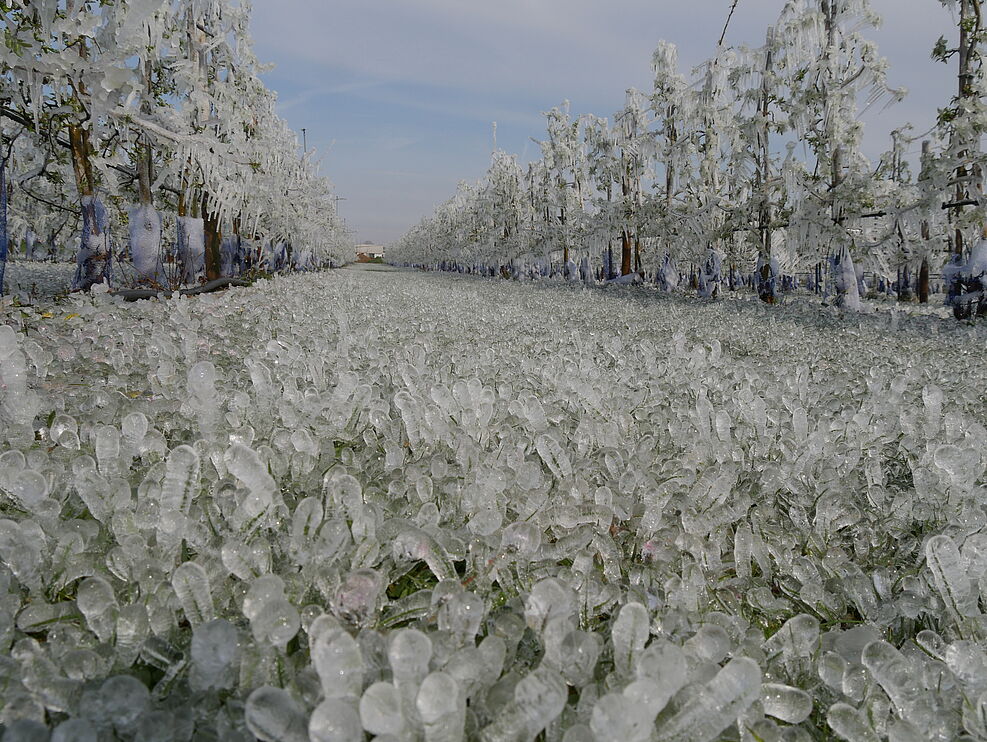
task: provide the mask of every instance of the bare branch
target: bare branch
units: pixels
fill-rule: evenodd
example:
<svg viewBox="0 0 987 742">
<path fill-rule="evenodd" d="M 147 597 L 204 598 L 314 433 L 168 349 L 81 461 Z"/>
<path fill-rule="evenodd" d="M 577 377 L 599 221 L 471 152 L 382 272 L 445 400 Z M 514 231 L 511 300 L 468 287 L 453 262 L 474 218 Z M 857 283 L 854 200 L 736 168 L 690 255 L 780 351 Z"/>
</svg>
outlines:
<svg viewBox="0 0 987 742">
<path fill-rule="evenodd" d="M 739 3 L 739 0 L 733 0 L 732 4 L 730 9 L 717 46 L 721 47 L 724 41 L 731 21 L 735 11 Z"/>
</svg>

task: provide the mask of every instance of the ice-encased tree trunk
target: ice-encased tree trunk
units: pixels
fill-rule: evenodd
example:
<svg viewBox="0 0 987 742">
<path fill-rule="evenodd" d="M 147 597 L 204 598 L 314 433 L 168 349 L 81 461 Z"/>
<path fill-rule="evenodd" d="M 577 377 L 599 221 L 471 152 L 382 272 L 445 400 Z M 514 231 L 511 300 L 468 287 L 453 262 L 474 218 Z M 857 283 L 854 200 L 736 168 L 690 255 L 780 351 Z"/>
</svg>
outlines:
<svg viewBox="0 0 987 742">
<path fill-rule="evenodd" d="M 221 274 L 224 276 L 232 276 L 235 257 L 237 248 L 235 237 L 223 237 L 220 250 L 221 256 Z"/>
<path fill-rule="evenodd" d="M 772 228 L 773 208 L 769 186 L 771 179 L 771 163 L 769 117 L 772 96 L 771 83 L 773 72 L 773 65 L 775 38 L 774 28 L 769 28 L 765 46 L 765 64 L 763 69 L 759 111 L 760 117 L 757 128 L 758 159 L 755 185 L 759 201 L 758 208 L 758 239 L 759 251 L 755 272 L 758 294 L 762 301 L 769 304 L 775 304 L 778 298 L 777 284 L 778 272 L 778 265 L 772 254 Z"/>
<path fill-rule="evenodd" d="M 640 253 L 639 230 L 641 217 L 642 195 L 641 181 L 648 174 L 647 166 L 654 154 L 654 139 L 649 131 L 641 94 L 633 89 L 627 89 L 625 107 L 615 116 L 614 137 L 620 152 L 620 174 L 619 178 L 621 189 L 620 215 L 621 221 L 621 249 L 620 272 L 625 276 L 640 269 Z"/>
<path fill-rule="evenodd" d="M 930 265 L 928 252 L 922 256 L 919 272 L 917 289 L 919 303 L 928 303 L 930 288 Z M 931 228 L 928 219 L 924 219 L 921 224 L 921 237 L 925 246 L 927 251 L 931 238 Z M 928 139 L 922 142 L 922 152 L 923 174 L 926 173 L 926 166 L 930 159 L 931 142 Z"/>
<path fill-rule="evenodd" d="M 652 57 L 653 87 L 650 107 L 659 126 L 656 155 L 664 170 L 664 191 L 659 202 L 659 222 L 667 260 L 663 263 L 662 272 L 669 265 L 675 270 L 674 285 L 668 281 L 664 282 L 665 291 L 670 291 L 678 285 L 678 275 L 673 256 L 674 248 L 667 236 L 674 231 L 672 214 L 679 181 L 683 168 L 683 148 L 687 146 L 687 137 L 681 137 L 682 123 L 691 113 L 692 101 L 685 77 L 678 72 L 677 46 L 665 41 L 660 41 Z"/>
<path fill-rule="evenodd" d="M 89 290 L 95 283 L 110 282 L 112 273 L 112 257 L 106 209 L 95 194 L 95 184 L 90 157 L 91 148 L 88 131 L 77 125 L 68 127 L 74 173 L 79 194 L 83 225 L 77 256 L 77 268 L 72 284 L 72 290 Z"/>
<path fill-rule="evenodd" d="M 673 291 L 677 288 L 679 281 L 679 275 L 678 270 L 670 253 L 666 252 L 664 256 L 662 264 L 658 272 L 657 279 L 657 285 L 664 292 L 669 293 Z"/>
<path fill-rule="evenodd" d="M 153 201 L 153 147 L 147 134 L 138 135 L 135 151 L 134 163 L 137 174 L 139 203 L 130 211 L 129 218 L 130 253 L 132 262 L 138 275 L 138 281 L 158 284 L 163 276 L 163 268 L 160 255 L 161 249 L 161 218 L 154 208 Z M 145 97 L 141 105 L 142 115 L 149 116 L 151 112 L 151 101 L 154 92 L 152 80 L 152 61 L 148 59 L 143 62 L 142 69 Z"/>
<path fill-rule="evenodd" d="M 218 213 L 210 202 L 208 194 L 204 193 L 202 199 L 204 269 L 207 280 L 214 280 L 223 276 L 221 250 L 222 232 Z"/>
<path fill-rule="evenodd" d="M 112 274 L 112 257 L 107 212 L 101 201 L 94 196 L 83 196 L 82 204 L 83 227 L 77 257 L 76 271 L 72 284 L 72 290 L 88 291 L 96 284 L 103 282 L 110 283 Z"/>
<path fill-rule="evenodd" d="M 835 306 L 857 311 L 862 308 L 857 275 L 849 246 L 844 244 L 837 253 L 831 259 L 830 269 L 832 276 L 832 283 L 836 291 Z"/>
<path fill-rule="evenodd" d="M 722 257 L 719 252 L 711 248 L 707 251 L 707 255 L 699 275 L 699 282 L 698 291 L 700 296 L 704 298 L 717 298 L 719 294 L 720 285 L 722 281 Z"/>
<path fill-rule="evenodd" d="M 203 220 L 199 217 L 179 216 L 176 221 L 176 234 L 177 238 L 176 255 L 179 265 L 179 282 L 183 284 L 193 283 L 204 274 L 205 262 L 205 240 Z"/>
<path fill-rule="evenodd" d="M 8 225 L 7 221 L 8 203 L 8 198 L 6 178 L 6 167 L 7 163 L 6 158 L 0 158 L 0 296 L 3 296 L 5 292 L 5 272 L 8 255 Z"/>
<path fill-rule="evenodd" d="M 761 300 L 769 304 L 775 304 L 778 297 L 777 281 L 779 270 L 777 260 L 763 250 L 759 252 L 755 268 L 754 281 L 757 292 Z"/>
<path fill-rule="evenodd" d="M 151 203 L 137 205 L 129 211 L 129 230 L 131 258 L 140 281 L 160 282 L 162 275 L 162 266 L 160 258 L 161 232 L 161 218 Z"/>
<path fill-rule="evenodd" d="M 112 256 L 106 209 L 96 196 L 96 182 L 92 161 L 93 150 L 90 131 L 82 122 L 76 122 L 68 125 L 69 143 L 76 188 L 78 192 L 83 220 L 83 228 L 77 256 L 77 266 L 71 289 L 86 291 L 98 282 L 110 283 L 112 276 Z M 74 84 L 76 95 L 74 106 L 84 110 L 82 100 L 88 97 L 87 88 L 80 80 Z M 81 59 L 89 60 L 88 42 L 80 37 L 77 49 Z"/>
<path fill-rule="evenodd" d="M 940 121 L 945 123 L 949 140 L 948 156 L 955 167 L 952 219 L 956 226 L 952 238 L 952 254 L 944 271 L 952 276 L 947 281 L 947 304 L 953 305 L 956 318 L 965 318 L 967 306 L 962 298 L 966 291 L 963 278 L 966 272 L 961 268 L 965 254 L 964 230 L 975 228 L 978 232 L 983 229 L 985 221 L 982 203 L 976 203 L 983 196 L 983 167 L 981 149 L 981 141 L 987 127 L 983 105 L 984 83 L 983 67 L 980 48 L 984 36 L 982 0 L 953 0 L 945 4 L 959 7 L 959 41 L 956 49 L 946 49 L 946 40 L 941 38 L 933 52 L 933 57 L 945 61 L 954 53 L 958 58 L 958 90 L 952 106 L 940 115 Z M 964 215 L 964 206 L 975 205 L 975 210 Z"/>
</svg>

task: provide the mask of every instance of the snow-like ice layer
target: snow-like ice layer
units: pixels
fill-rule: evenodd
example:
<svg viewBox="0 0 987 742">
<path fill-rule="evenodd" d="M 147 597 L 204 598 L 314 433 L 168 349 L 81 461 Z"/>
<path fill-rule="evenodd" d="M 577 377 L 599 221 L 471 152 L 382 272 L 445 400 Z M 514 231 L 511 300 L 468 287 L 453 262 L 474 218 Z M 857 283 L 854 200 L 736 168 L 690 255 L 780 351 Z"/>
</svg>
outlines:
<svg viewBox="0 0 987 742">
<path fill-rule="evenodd" d="M 754 301 L 697 302 L 628 286 L 620 292 L 381 270 L 288 276 L 217 294 L 125 305 L 105 294 L 75 296 L 54 305 L 4 308 L 0 355 L 5 411 L 0 436 L 0 722 L 24 735 L 59 725 L 59 734 L 130 739 L 220 739 L 356 739 L 362 731 L 411 739 L 621 739 L 808 739 L 831 733 L 936 740 L 984 736 L 983 717 L 966 699 L 984 698 L 987 574 L 985 328 L 894 314 L 851 315 L 796 304 L 769 308 Z"/>
<path fill-rule="evenodd" d="M 18 260 L 7 264 L 5 283 L 8 297 L 17 297 L 21 303 L 31 303 L 41 300 L 49 300 L 55 296 L 69 292 L 74 273 L 76 269 L 76 264 L 67 262 L 57 263 Z"/>
<path fill-rule="evenodd" d="M 162 277 L 161 250 L 161 235 L 162 227 L 160 214 L 150 205 L 138 205 L 133 207 L 129 213 L 130 256 L 139 278 L 160 281 Z"/>
</svg>

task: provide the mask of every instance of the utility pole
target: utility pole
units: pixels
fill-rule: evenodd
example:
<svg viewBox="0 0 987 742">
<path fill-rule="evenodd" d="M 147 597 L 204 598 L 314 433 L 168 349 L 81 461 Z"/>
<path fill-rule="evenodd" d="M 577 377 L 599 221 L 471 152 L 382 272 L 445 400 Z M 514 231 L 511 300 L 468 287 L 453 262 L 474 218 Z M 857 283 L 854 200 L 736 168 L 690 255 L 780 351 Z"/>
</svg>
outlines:
<svg viewBox="0 0 987 742">
<path fill-rule="evenodd" d="M 303 155 L 307 153 L 307 137 L 306 132 L 307 132 L 306 128 L 302 128 L 301 130 L 303 137 Z"/>
</svg>

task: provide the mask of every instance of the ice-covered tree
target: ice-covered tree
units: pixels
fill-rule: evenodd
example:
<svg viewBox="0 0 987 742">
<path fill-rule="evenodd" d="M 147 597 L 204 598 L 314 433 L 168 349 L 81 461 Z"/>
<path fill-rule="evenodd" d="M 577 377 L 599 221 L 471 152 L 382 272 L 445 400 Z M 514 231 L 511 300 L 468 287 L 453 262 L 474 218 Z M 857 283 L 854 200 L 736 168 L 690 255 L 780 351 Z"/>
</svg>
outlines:
<svg viewBox="0 0 987 742">
<path fill-rule="evenodd" d="M 949 300 L 957 317 L 967 317 L 974 311 L 973 304 L 980 304 L 980 299 L 970 300 L 967 295 L 979 295 L 981 280 L 977 274 L 979 262 L 987 262 L 987 216 L 983 199 L 983 180 L 986 163 L 981 142 L 987 130 L 987 82 L 984 75 L 982 49 L 987 33 L 984 23 L 982 0 L 941 0 L 942 4 L 956 12 L 958 23 L 958 42 L 954 48 L 944 37 L 940 38 L 933 51 L 933 57 L 945 62 L 956 56 L 958 89 L 950 104 L 939 112 L 940 136 L 948 143 L 938 162 L 938 184 L 942 184 L 947 173 L 951 176 L 952 218 L 954 228 L 951 237 L 951 260 L 945 271 L 949 281 Z M 974 244 L 968 262 L 966 258 L 966 246 L 972 238 L 980 240 Z"/>
<path fill-rule="evenodd" d="M 864 32 L 881 22 L 867 0 L 788 0 L 778 22 L 785 92 L 779 103 L 797 137 L 808 144 L 812 159 L 808 167 L 789 170 L 788 186 L 793 208 L 789 238 L 798 241 L 802 256 L 811 260 L 826 255 L 839 256 L 833 266 L 842 278 L 836 278 L 837 303 L 860 305 L 838 287 L 847 285 L 844 274 L 853 269 L 854 242 L 849 229 L 871 201 L 873 180 L 870 167 L 861 149 L 863 127 L 858 116 L 861 99 L 867 106 L 901 93 L 890 89 L 886 80 L 887 61 L 880 57 L 875 43 L 867 39 Z"/>
<path fill-rule="evenodd" d="M 544 169 L 542 173 L 542 186 L 547 214 L 546 223 L 557 226 L 551 231 L 557 234 L 557 240 L 551 241 L 552 248 L 561 248 L 563 265 L 568 265 L 574 235 L 580 223 L 584 207 L 584 191 L 586 175 L 585 154 L 579 130 L 579 121 L 570 115 L 568 101 L 561 106 L 554 108 L 545 114 L 547 138 L 540 143 Z"/>
<path fill-rule="evenodd" d="M 614 187 L 620 182 L 621 172 L 621 163 L 614 136 L 607 119 L 588 114 L 584 117 L 583 132 L 584 143 L 587 154 L 587 167 L 588 183 L 596 192 L 595 198 L 590 198 L 594 213 L 592 219 L 592 231 L 595 237 L 603 242 L 606 246 L 603 256 L 603 279 L 608 280 L 615 276 L 614 239 L 620 219 L 618 208 L 614 201 Z"/>
<path fill-rule="evenodd" d="M 346 240 L 332 200 L 331 188 L 310 158 L 299 159 L 296 136 L 275 113 L 275 96 L 262 84 L 248 29 L 250 4 L 228 0 L 72 0 L 66 2 L 32 3 L 14 0 L 3 7 L 5 32 L 0 51 L 0 115 L 24 129 L 31 146 L 14 151 L 17 174 L 7 173 L 20 192 L 13 219 L 21 233 L 38 228 L 48 239 L 73 226 L 70 211 L 81 213 L 82 229 L 75 286 L 84 289 L 116 272 L 113 281 L 161 280 L 162 211 L 176 210 L 181 270 L 169 278 L 187 283 L 201 272 L 213 277 L 247 261 L 237 257 L 241 224 L 289 245 L 297 234 L 308 264 L 341 260 Z M 113 223 L 127 221 L 124 203 L 134 204 L 129 220 L 129 241 L 133 269 L 117 261 L 109 246 Z M 42 214 L 28 204 L 48 204 L 49 214 Z M 53 228 L 50 208 L 64 214 Z M 225 229 L 236 239 L 221 240 Z"/>
<path fill-rule="evenodd" d="M 738 91 L 736 115 L 737 146 L 732 148 L 732 160 L 741 172 L 734 179 L 744 181 L 737 187 L 746 203 L 738 204 L 732 229 L 738 230 L 757 251 L 754 280 L 760 298 L 767 303 L 776 303 L 780 292 L 778 262 L 773 250 L 773 239 L 778 229 L 775 224 L 776 214 L 783 208 L 780 169 L 776 149 L 786 131 L 786 118 L 778 111 L 779 89 L 779 74 L 775 64 L 779 49 L 778 37 L 773 27 L 768 30 L 764 46 L 740 50 L 740 61 L 729 74 L 733 88 Z"/>
<path fill-rule="evenodd" d="M 653 84 L 650 99 L 651 114 L 657 123 L 655 149 L 655 169 L 660 179 L 656 199 L 652 199 L 651 220 L 652 228 L 659 237 L 662 253 L 659 285 L 670 289 L 673 275 L 677 286 L 676 257 L 684 257 L 681 240 L 684 233 L 675 213 L 675 202 L 679 194 L 680 184 L 686 165 L 690 142 L 688 136 L 684 136 L 685 122 L 690 116 L 694 100 L 685 77 L 679 72 L 677 47 L 672 43 L 660 41 L 652 57 Z"/>
<path fill-rule="evenodd" d="M 620 197 L 619 208 L 621 249 L 620 272 L 622 276 L 641 270 L 641 226 L 643 219 L 643 180 L 651 171 L 655 149 L 655 140 L 649 126 L 644 97 L 636 89 L 627 89 L 624 108 L 615 115 L 613 131 L 615 148 L 619 153 L 619 175 Z"/>
<path fill-rule="evenodd" d="M 524 174 L 519 165 L 516 157 L 498 149 L 492 153 L 490 166 L 486 174 L 483 201 L 487 208 L 491 231 L 489 236 L 494 260 L 499 260 L 502 264 L 517 257 L 525 248 L 523 228 L 526 222 L 526 199 L 523 190 L 523 182 Z"/>
</svg>

